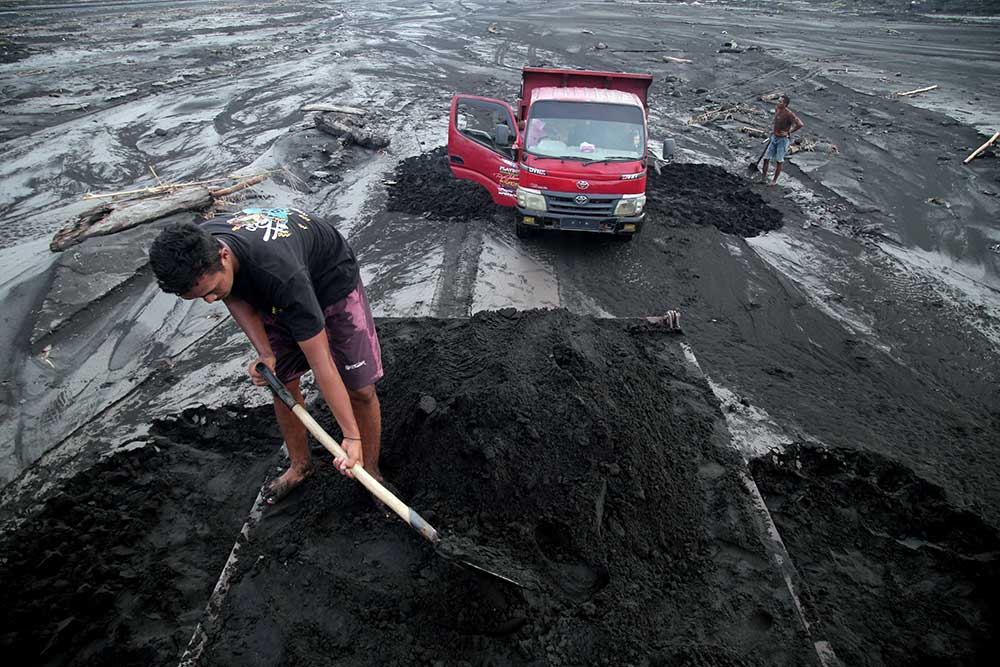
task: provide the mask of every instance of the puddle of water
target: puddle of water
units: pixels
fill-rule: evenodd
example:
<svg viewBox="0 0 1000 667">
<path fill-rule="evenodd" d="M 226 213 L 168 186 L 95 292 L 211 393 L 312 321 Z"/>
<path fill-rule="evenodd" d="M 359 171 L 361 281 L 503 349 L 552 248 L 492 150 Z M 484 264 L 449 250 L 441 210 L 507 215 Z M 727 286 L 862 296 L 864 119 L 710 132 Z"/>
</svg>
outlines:
<svg viewBox="0 0 1000 667">
<path fill-rule="evenodd" d="M 558 279 L 551 266 L 544 265 L 525 251 L 520 245 L 512 245 L 510 241 L 487 235 L 483 241 L 475 287 L 473 293 L 471 311 L 492 310 L 509 307 L 521 309 L 542 308 L 558 308 L 560 304 Z"/>
<path fill-rule="evenodd" d="M 732 444 L 746 460 L 765 455 L 773 449 L 783 450 L 785 445 L 793 440 L 777 422 L 763 409 L 745 402 L 730 389 L 712 380 L 702 369 L 691 347 L 685 343 L 680 344 L 687 361 L 693 365 L 705 378 L 713 393 L 719 401 L 726 423 L 731 435 Z"/>
<path fill-rule="evenodd" d="M 1000 352 L 1000 287 L 995 274 L 1000 273 L 1000 256 L 994 263 L 998 266 L 991 272 L 987 267 L 953 260 L 943 254 L 926 251 L 916 248 L 904 248 L 888 243 L 878 245 L 886 254 L 895 259 L 909 272 L 925 278 L 923 284 L 956 309 L 979 311 L 978 316 L 965 318 L 965 322 L 994 344 L 996 350 Z"/>
<path fill-rule="evenodd" d="M 374 317 L 419 317 L 435 315 L 434 308 L 437 280 L 444 258 L 443 250 L 435 249 L 418 258 L 411 258 L 403 271 L 396 265 L 361 263 L 361 274 L 364 284 L 371 285 L 377 282 L 382 293 L 381 298 L 370 303 Z"/>
<path fill-rule="evenodd" d="M 794 238 L 787 233 L 779 230 L 746 240 L 748 245 L 753 248 L 762 259 L 803 288 L 802 292 L 815 307 L 843 325 L 849 331 L 856 335 L 865 337 L 882 351 L 889 352 L 888 345 L 877 341 L 873 318 L 867 314 L 850 309 L 845 300 L 840 300 L 836 289 L 826 282 L 834 276 L 848 276 L 852 273 L 834 265 L 829 254 L 798 237 Z"/>
</svg>

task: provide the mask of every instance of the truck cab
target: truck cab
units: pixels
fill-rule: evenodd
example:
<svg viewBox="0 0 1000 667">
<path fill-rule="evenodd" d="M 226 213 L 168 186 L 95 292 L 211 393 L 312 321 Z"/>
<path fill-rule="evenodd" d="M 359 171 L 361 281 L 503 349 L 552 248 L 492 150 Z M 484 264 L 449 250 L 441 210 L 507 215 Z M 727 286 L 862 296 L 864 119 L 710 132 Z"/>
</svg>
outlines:
<svg viewBox="0 0 1000 667">
<path fill-rule="evenodd" d="M 501 100 L 459 94 L 452 99 L 448 147 L 448 161 L 454 176 L 483 184 L 497 204 L 517 208 L 516 230 L 520 238 L 545 229 L 612 235 L 628 240 L 641 230 L 644 219 L 646 176 L 649 157 L 647 130 L 647 92 L 652 80 L 651 75 L 533 68 L 524 68 L 517 110 Z"/>
</svg>

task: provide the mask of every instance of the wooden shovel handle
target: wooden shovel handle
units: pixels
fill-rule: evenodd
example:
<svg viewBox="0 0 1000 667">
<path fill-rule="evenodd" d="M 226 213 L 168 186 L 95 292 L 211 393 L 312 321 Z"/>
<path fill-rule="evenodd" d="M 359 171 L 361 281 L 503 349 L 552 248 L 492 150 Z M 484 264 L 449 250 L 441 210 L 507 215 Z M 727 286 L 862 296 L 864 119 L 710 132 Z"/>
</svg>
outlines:
<svg viewBox="0 0 1000 667">
<path fill-rule="evenodd" d="M 440 541 L 439 533 L 415 511 L 403 502 L 371 475 L 359 463 L 350 468 L 356 480 L 430 542 L 436 544 Z M 267 382 L 273 392 L 303 423 L 312 435 L 329 451 L 336 457 L 346 459 L 350 458 L 340 445 L 325 431 L 297 401 L 269 367 L 260 361 L 254 368 Z"/>
</svg>

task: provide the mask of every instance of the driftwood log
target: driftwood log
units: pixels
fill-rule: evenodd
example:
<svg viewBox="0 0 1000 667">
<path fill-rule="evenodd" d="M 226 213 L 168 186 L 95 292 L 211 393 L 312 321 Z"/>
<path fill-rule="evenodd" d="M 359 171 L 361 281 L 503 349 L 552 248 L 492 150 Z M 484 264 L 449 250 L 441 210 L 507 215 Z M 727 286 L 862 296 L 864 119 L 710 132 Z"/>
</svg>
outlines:
<svg viewBox="0 0 1000 667">
<path fill-rule="evenodd" d="M 315 103 L 302 106 L 302 112 L 333 112 L 342 113 L 350 115 L 363 116 L 368 113 L 366 110 L 354 107 L 344 106 L 322 103 Z"/>
<path fill-rule="evenodd" d="M 374 149 L 381 149 L 387 147 L 391 141 L 386 137 L 367 128 L 365 120 L 351 115 L 331 112 L 316 114 L 314 123 L 318 129 L 333 136 L 342 138 L 345 145 L 356 144 L 363 147 Z"/>
<path fill-rule="evenodd" d="M 90 195 L 89 199 L 126 194 L 145 194 L 145 197 L 102 203 L 77 216 L 57 232 L 50 243 L 50 251 L 59 252 L 78 244 L 90 237 L 109 235 L 180 212 L 188 210 L 200 211 L 208 207 L 216 200 L 262 182 L 270 176 L 268 171 L 245 179 L 229 187 L 209 189 L 200 184 L 214 183 L 223 180 L 232 180 L 235 176 L 192 183 L 167 184 L 145 189 L 115 193 Z"/>
<path fill-rule="evenodd" d="M 963 160 L 963 164 L 967 164 L 974 159 L 996 141 L 1000 135 L 1000 131 L 993 134 L 993 136 L 974 151 L 969 156 Z"/>
<path fill-rule="evenodd" d="M 937 84 L 928 86 L 908 91 L 895 93 L 896 96 L 903 97 L 911 96 L 917 94 L 931 91 L 936 89 L 939 87 Z"/>
<path fill-rule="evenodd" d="M 271 173 L 263 173 L 240 182 L 230 187 L 214 189 L 210 191 L 212 196 L 216 199 L 227 196 L 262 182 L 268 178 Z"/>
<path fill-rule="evenodd" d="M 185 189 L 160 196 L 141 199 L 107 203 L 99 206 L 76 218 L 57 232 L 50 243 L 50 249 L 54 252 L 59 252 L 75 245 L 90 237 L 111 234 L 182 211 L 203 209 L 212 204 L 214 200 L 211 192 L 203 187 Z"/>
</svg>

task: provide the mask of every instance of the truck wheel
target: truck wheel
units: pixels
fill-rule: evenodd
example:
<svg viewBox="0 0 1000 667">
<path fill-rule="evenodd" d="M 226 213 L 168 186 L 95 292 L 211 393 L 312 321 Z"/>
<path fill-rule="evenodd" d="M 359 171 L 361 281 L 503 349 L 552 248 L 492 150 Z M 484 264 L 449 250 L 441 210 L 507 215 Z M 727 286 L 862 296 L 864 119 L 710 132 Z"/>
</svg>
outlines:
<svg viewBox="0 0 1000 667">
<path fill-rule="evenodd" d="M 520 239 L 528 239 L 534 236 L 534 230 L 526 225 L 518 221 L 514 224 L 516 225 L 515 230 L 516 237 Z"/>
<path fill-rule="evenodd" d="M 635 235 L 636 234 L 616 234 L 614 237 L 615 240 L 623 243 L 632 241 Z"/>
</svg>

